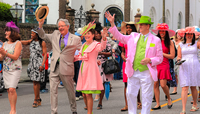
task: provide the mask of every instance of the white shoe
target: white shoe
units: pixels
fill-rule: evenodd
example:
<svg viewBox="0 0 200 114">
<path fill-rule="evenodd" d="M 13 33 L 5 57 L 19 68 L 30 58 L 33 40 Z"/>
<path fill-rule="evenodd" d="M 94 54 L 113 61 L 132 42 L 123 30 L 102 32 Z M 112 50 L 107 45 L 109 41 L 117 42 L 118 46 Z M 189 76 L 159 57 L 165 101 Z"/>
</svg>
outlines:
<svg viewBox="0 0 200 114">
<path fill-rule="evenodd" d="M 76 101 L 79 101 L 79 97 L 76 97 Z"/>
<path fill-rule="evenodd" d="M 83 96 L 79 96 L 79 99 L 83 99 Z"/>
<path fill-rule="evenodd" d="M 59 83 L 58 88 L 64 88 L 64 86 L 60 84 Z"/>
</svg>

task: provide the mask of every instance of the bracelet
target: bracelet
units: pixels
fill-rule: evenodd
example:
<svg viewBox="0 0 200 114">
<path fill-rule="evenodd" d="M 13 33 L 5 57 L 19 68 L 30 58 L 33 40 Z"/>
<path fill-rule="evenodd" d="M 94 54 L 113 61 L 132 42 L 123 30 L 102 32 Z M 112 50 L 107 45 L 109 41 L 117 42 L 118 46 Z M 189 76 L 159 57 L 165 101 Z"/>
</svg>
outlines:
<svg viewBox="0 0 200 114">
<path fill-rule="evenodd" d="M 45 65 L 41 65 L 39 66 L 45 67 Z"/>
<path fill-rule="evenodd" d="M 6 52 L 5 56 L 7 56 L 8 52 Z"/>
</svg>

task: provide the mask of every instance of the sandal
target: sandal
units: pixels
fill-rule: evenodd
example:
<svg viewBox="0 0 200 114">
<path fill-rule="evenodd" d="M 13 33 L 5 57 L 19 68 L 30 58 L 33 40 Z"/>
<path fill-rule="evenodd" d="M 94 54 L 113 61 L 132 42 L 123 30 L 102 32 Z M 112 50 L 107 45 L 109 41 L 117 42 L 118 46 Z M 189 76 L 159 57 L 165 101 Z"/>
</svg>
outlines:
<svg viewBox="0 0 200 114">
<path fill-rule="evenodd" d="M 192 105 L 194 101 L 191 101 L 191 103 Z"/>
<path fill-rule="evenodd" d="M 137 109 L 142 109 L 142 105 L 143 104 L 139 103 L 138 102 Z"/>
<path fill-rule="evenodd" d="M 41 106 L 42 99 L 40 98 L 41 99 L 37 99 L 38 105 L 39 106 Z"/>
<path fill-rule="evenodd" d="M 125 106 L 125 107 L 120 110 L 122 111 L 128 111 L 128 106 Z"/>
<path fill-rule="evenodd" d="M 84 107 L 85 110 L 87 110 L 87 107 Z"/>
<path fill-rule="evenodd" d="M 200 107 L 195 107 L 193 105 L 190 111 L 193 112 L 197 111 L 199 108 Z"/>
<path fill-rule="evenodd" d="M 102 109 L 102 105 L 100 104 L 98 104 L 97 109 L 98 110 Z"/>
<path fill-rule="evenodd" d="M 38 104 L 37 99 L 35 99 L 33 100 L 37 102 L 35 103 L 33 103 L 32 106 L 34 108 L 38 107 Z"/>
<path fill-rule="evenodd" d="M 186 114 L 186 111 L 181 111 L 180 114 Z"/>
</svg>

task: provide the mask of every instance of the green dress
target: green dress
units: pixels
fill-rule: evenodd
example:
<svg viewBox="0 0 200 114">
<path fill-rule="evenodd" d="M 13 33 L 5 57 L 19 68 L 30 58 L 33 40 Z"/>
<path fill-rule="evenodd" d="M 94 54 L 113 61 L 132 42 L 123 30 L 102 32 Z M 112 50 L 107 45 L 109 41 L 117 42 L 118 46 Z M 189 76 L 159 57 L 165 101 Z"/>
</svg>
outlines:
<svg viewBox="0 0 200 114">
<path fill-rule="evenodd" d="M 101 92 L 101 90 L 81 90 L 82 93 L 87 94 L 100 94 Z M 85 54 L 83 52 L 87 49 L 89 45 L 87 45 L 85 44 L 82 50 L 82 56 Z M 84 61 L 82 61 L 81 72 L 82 74 L 82 72 Z M 77 91 L 78 91 L 78 90 L 77 89 Z"/>
</svg>

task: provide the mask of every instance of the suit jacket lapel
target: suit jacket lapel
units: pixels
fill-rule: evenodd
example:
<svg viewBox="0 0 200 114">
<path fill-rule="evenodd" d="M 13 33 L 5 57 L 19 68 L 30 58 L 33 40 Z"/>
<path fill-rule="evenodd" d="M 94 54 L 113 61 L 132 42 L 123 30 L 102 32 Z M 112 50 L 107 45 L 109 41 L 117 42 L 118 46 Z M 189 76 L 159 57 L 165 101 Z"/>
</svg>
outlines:
<svg viewBox="0 0 200 114">
<path fill-rule="evenodd" d="M 58 46 L 58 48 L 61 52 L 60 48 L 60 44 L 59 44 L 61 36 L 61 33 L 59 32 L 56 39 L 56 42 Z"/>
<path fill-rule="evenodd" d="M 149 34 L 146 46 L 145 58 L 149 50 L 151 41 L 152 41 L 152 34 L 150 32 Z"/>
<path fill-rule="evenodd" d="M 69 32 L 68 41 L 67 45 L 72 45 L 73 37 L 72 39 L 72 34 L 70 33 Z"/>
</svg>

